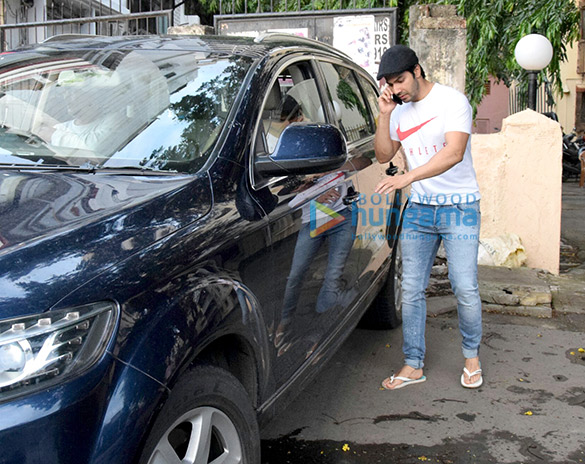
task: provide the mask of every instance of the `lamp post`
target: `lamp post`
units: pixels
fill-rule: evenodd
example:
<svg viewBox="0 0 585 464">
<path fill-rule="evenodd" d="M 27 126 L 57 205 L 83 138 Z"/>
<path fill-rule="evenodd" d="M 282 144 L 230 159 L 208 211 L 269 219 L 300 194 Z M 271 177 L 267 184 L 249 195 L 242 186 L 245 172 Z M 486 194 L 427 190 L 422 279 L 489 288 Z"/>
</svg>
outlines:
<svg viewBox="0 0 585 464">
<path fill-rule="evenodd" d="M 520 39 L 515 48 L 515 57 L 517 62 L 523 69 L 527 70 L 529 75 L 528 98 L 528 107 L 533 110 L 536 110 L 537 79 L 538 73 L 550 63 L 553 53 L 553 49 L 549 40 L 544 36 L 537 34 L 530 34 Z"/>
</svg>

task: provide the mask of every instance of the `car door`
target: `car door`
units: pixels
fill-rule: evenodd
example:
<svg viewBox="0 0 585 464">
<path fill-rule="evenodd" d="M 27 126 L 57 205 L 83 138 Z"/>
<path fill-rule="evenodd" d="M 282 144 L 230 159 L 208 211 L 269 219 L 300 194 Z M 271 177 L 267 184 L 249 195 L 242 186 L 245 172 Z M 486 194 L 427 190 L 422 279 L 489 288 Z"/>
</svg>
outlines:
<svg viewBox="0 0 585 464">
<path fill-rule="evenodd" d="M 386 176 L 386 167 L 379 164 L 375 158 L 374 141 L 378 112 L 377 93 L 369 76 L 355 66 L 340 60 L 323 58 L 319 60 L 329 99 L 331 103 L 334 122 L 344 133 L 348 142 L 348 148 L 355 170 L 353 181 L 359 192 L 359 196 L 352 210 L 352 219 L 355 229 L 356 241 L 354 245 L 359 251 L 359 258 L 357 263 L 358 273 L 356 284 L 359 294 L 365 294 L 373 281 L 373 274 L 378 271 L 390 253 L 386 235 L 386 225 L 389 218 L 388 211 L 392 210 L 392 200 L 375 193 L 376 184 Z"/>
<path fill-rule="evenodd" d="M 362 193 L 360 204 L 362 215 L 357 234 L 363 238 L 365 247 L 369 248 L 372 252 L 374 257 L 370 265 L 374 269 L 379 269 L 382 261 L 386 260 L 397 242 L 400 229 L 400 220 L 409 190 L 397 192 L 387 196 L 383 196 L 375 193 L 375 187 L 377 183 L 389 175 L 398 174 L 406 170 L 406 163 L 401 153 L 397 154 L 390 164 L 379 164 L 372 150 L 371 154 L 372 164 L 368 170 L 359 174 L 364 175 Z M 377 89 L 366 75 L 357 73 L 357 79 L 366 103 L 376 124 L 379 116 L 378 95 Z M 367 213 L 367 222 L 363 216 Z"/>
<path fill-rule="evenodd" d="M 274 208 L 267 214 L 271 239 L 271 261 L 272 271 L 261 295 L 257 295 L 263 306 L 273 311 L 275 323 L 271 329 L 275 374 L 277 385 L 284 383 L 298 369 L 316 353 L 327 336 L 357 296 L 355 285 L 358 275 L 359 250 L 356 246 L 355 226 L 351 219 L 353 205 L 350 201 L 357 191 L 354 182 L 355 169 L 350 161 L 334 172 L 303 175 L 290 175 L 278 178 L 255 178 L 253 184 L 256 189 L 268 189 L 275 203 Z M 269 87 L 257 126 L 255 157 L 265 156 L 273 152 L 284 129 L 291 124 L 325 123 L 328 119 L 328 108 L 323 103 L 323 94 L 320 88 L 314 61 L 303 57 L 281 64 Z"/>
</svg>

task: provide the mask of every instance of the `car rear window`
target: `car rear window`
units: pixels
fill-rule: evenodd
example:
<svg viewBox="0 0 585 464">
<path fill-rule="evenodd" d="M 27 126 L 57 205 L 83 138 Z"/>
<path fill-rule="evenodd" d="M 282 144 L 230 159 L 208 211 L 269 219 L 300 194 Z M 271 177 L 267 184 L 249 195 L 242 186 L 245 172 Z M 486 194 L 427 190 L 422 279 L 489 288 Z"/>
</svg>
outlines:
<svg viewBox="0 0 585 464">
<path fill-rule="evenodd" d="M 26 164 L 91 167 L 131 168 L 183 172 L 195 172 L 205 163 L 224 124 L 251 63 L 251 58 L 236 56 L 227 57 L 206 52 L 178 50 L 77 50 L 69 52 L 41 51 L 14 52 L 0 57 L 0 164 Z"/>
</svg>

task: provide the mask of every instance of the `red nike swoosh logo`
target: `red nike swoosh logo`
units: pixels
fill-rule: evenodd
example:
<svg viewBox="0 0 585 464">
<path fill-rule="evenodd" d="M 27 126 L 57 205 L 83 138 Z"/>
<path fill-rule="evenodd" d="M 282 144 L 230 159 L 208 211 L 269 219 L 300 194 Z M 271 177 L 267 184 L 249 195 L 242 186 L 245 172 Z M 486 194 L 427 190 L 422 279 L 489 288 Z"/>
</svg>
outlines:
<svg viewBox="0 0 585 464">
<path fill-rule="evenodd" d="M 405 139 L 419 130 L 424 126 L 437 117 L 434 117 L 426 121 L 421 124 L 409 129 L 405 131 L 401 131 L 399 125 L 397 129 L 397 134 L 400 140 L 401 141 Z"/>
</svg>

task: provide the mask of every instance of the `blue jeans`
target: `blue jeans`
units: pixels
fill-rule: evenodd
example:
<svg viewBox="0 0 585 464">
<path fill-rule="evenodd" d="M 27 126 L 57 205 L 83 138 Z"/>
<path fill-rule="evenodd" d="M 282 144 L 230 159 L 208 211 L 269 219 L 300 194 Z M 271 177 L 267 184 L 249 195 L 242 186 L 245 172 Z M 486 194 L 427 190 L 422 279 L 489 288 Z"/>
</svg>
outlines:
<svg viewBox="0 0 585 464">
<path fill-rule="evenodd" d="M 424 367 L 426 308 L 425 291 L 428 285 L 431 270 L 439 245 L 443 241 L 447 257 L 450 283 L 456 296 L 460 331 L 463 337 L 462 350 L 465 358 L 477 357 L 482 334 L 482 312 L 477 279 L 477 261 L 481 216 L 478 201 L 456 205 L 431 205 L 410 203 L 405 210 L 401 235 L 401 241 L 403 264 L 403 278 L 402 282 L 403 298 L 402 314 L 403 320 L 403 350 L 405 357 L 405 364 L 417 369 Z"/>
<path fill-rule="evenodd" d="M 350 253 L 355 237 L 356 226 L 352 225 L 351 213 L 347 207 L 338 213 L 345 217 L 344 221 L 314 237 L 310 237 L 310 223 L 304 224 L 299 232 L 284 297 L 281 322 L 288 323 L 296 308 L 304 280 L 311 278 L 307 273 L 316 253 L 325 241 L 329 241 L 328 260 L 324 281 L 317 298 L 316 313 L 322 313 L 334 306 L 344 289 L 341 279 L 347 259 Z"/>
</svg>

